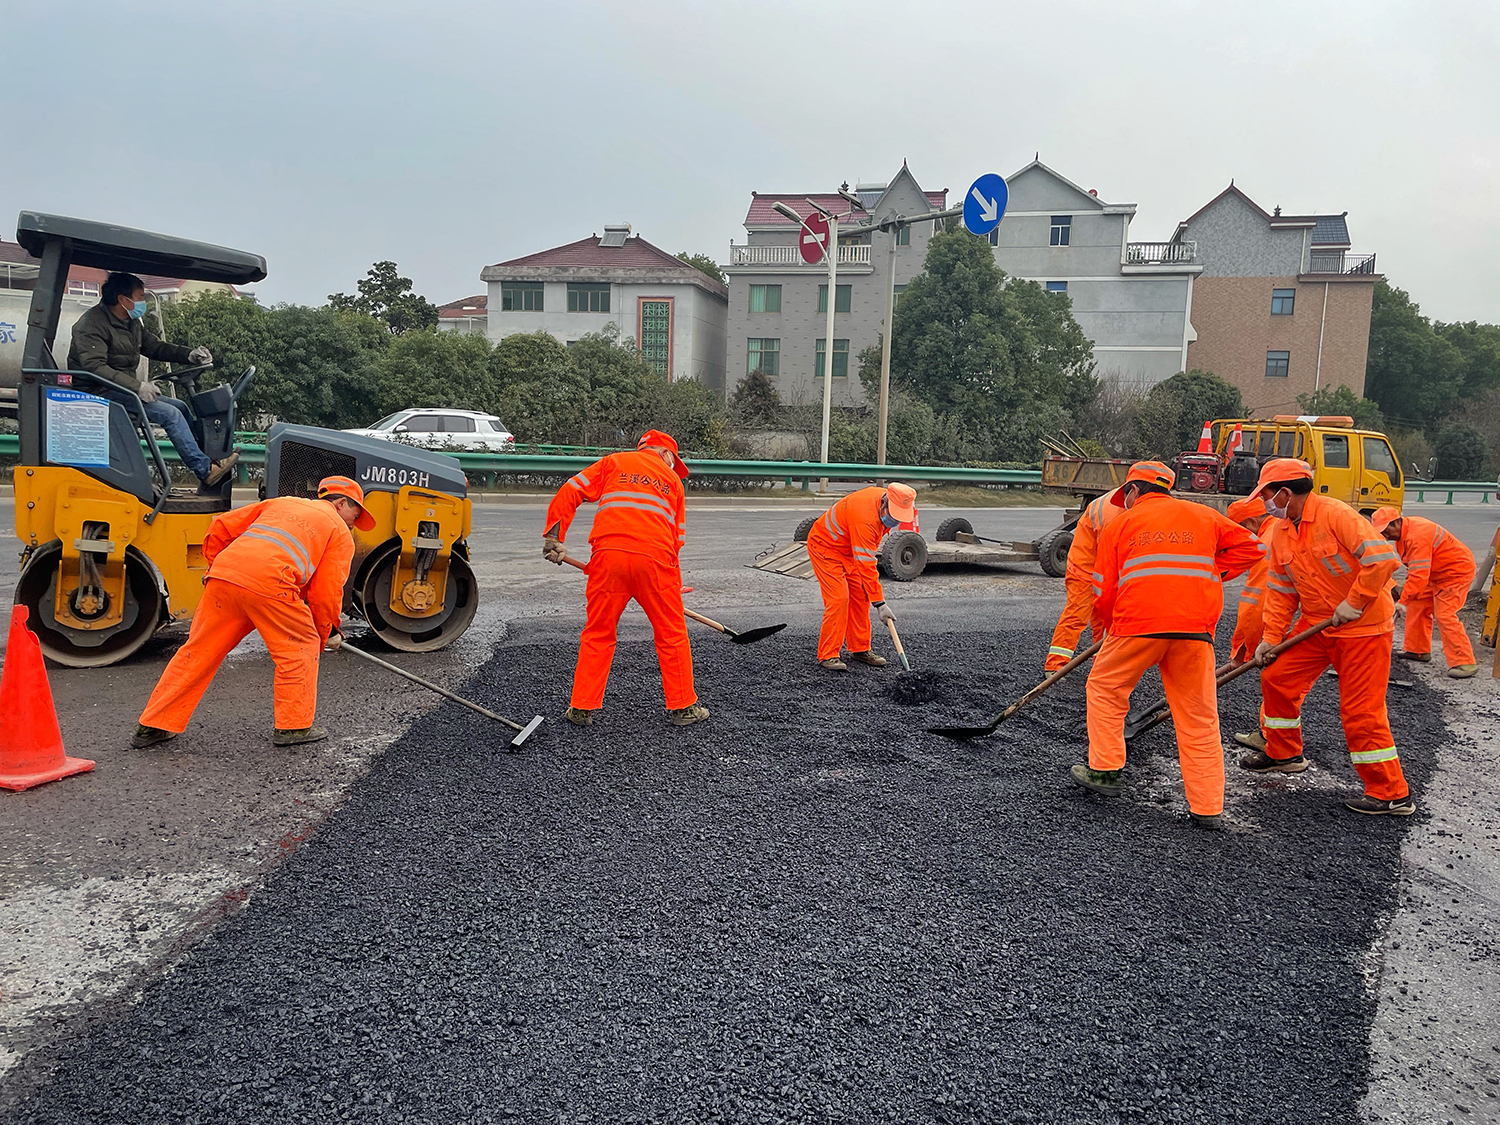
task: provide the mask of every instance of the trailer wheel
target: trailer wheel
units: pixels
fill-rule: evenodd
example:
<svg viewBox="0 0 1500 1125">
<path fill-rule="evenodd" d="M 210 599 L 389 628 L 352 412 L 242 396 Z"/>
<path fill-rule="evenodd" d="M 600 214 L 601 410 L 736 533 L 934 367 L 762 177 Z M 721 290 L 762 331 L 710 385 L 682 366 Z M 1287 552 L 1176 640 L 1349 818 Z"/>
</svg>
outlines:
<svg viewBox="0 0 1500 1125">
<path fill-rule="evenodd" d="M 956 541 L 958 533 L 973 534 L 973 529 L 969 520 L 964 517 L 950 517 L 940 524 L 936 533 L 936 539 L 940 542 Z"/>
<path fill-rule="evenodd" d="M 1060 578 L 1065 576 L 1070 547 L 1073 540 L 1073 532 L 1065 528 L 1057 528 L 1043 536 L 1036 544 L 1041 567 L 1048 576 Z"/>
<path fill-rule="evenodd" d="M 927 548 L 924 538 L 917 532 L 899 530 L 890 533 L 883 539 L 877 558 L 879 569 L 887 576 L 898 581 L 911 581 L 921 574 L 925 567 L 927 559 Z"/>
<path fill-rule="evenodd" d="M 809 516 L 803 520 L 798 524 L 794 534 L 795 541 L 800 542 L 806 542 L 811 529 L 820 517 L 816 516 Z"/>
</svg>

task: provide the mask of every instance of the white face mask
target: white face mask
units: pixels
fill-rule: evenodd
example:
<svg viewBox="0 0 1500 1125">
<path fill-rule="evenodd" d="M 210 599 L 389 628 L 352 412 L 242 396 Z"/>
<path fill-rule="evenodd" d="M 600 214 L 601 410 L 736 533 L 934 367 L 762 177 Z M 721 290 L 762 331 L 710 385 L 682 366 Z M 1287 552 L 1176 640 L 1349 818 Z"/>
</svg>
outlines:
<svg viewBox="0 0 1500 1125">
<path fill-rule="evenodd" d="M 1273 503 L 1273 496 L 1269 496 L 1263 501 L 1267 514 L 1274 518 L 1284 519 L 1288 517 L 1288 509 L 1286 504 L 1278 506 Z"/>
</svg>

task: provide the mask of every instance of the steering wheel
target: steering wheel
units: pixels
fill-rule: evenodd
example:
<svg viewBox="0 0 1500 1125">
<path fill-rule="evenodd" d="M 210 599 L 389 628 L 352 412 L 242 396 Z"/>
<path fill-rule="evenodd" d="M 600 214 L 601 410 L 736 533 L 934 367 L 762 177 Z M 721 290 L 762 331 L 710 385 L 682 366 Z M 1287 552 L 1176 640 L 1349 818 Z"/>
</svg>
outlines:
<svg viewBox="0 0 1500 1125">
<path fill-rule="evenodd" d="M 177 370 L 163 376 L 170 381 L 179 382 L 186 384 L 194 382 L 201 373 L 213 369 L 214 364 L 210 362 Z"/>
</svg>

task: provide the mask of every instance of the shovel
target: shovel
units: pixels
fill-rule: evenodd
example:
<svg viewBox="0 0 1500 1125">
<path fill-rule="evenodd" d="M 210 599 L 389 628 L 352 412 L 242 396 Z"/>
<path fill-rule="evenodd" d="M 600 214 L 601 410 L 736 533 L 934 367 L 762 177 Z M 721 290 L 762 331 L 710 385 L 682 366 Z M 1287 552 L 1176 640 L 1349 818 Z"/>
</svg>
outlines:
<svg viewBox="0 0 1500 1125">
<path fill-rule="evenodd" d="M 754 643 L 779 632 L 787 627 L 786 623 L 770 626 L 765 626 L 740 632 L 735 631 L 712 619 L 685 608 L 684 615 L 725 635 L 734 643 L 742 645 Z M 587 564 L 570 556 L 565 555 L 563 561 L 579 570 L 587 572 Z"/>
<path fill-rule="evenodd" d="M 1333 618 L 1329 618 L 1290 638 L 1273 647 L 1270 654 L 1278 656 L 1298 644 L 1314 636 L 1334 624 Z M 1160 702 L 1160 710 L 1153 709 L 1153 714 L 1143 720 L 1132 735 L 1127 728 L 1126 739 L 1132 738 L 1168 721 L 1172 716 L 1164 700 Z M 1252 660 L 1240 665 L 1228 665 L 1217 673 L 1215 682 L 1216 690 L 1249 671 L 1261 667 Z"/>
<path fill-rule="evenodd" d="M 1103 643 L 1100 639 L 1075 656 L 1067 663 L 997 715 L 986 726 L 970 727 L 955 726 L 951 727 L 929 728 L 929 733 L 960 740 L 986 736 L 994 732 L 1002 722 L 1009 718 L 1028 703 L 1047 690 L 1059 680 L 1084 663 L 1099 651 Z"/>
<path fill-rule="evenodd" d="M 909 673 L 912 669 L 909 659 L 905 651 L 896 628 L 894 621 L 887 621 L 887 626 L 896 649 L 900 663 L 904 671 Z"/>
<path fill-rule="evenodd" d="M 1152 721 L 1168 710 L 1168 701 L 1163 697 L 1146 707 L 1132 710 L 1127 716 L 1124 726 L 1124 738 L 1128 741 L 1134 738 L 1143 731 L 1156 724 Z M 1215 672 L 1216 678 L 1239 666 L 1231 662 L 1219 667 Z"/>
<path fill-rule="evenodd" d="M 373 655 L 345 643 L 341 643 L 337 651 L 352 653 L 397 675 L 462 705 L 490 719 L 501 723 L 518 732 L 511 740 L 509 745 L 512 751 L 517 750 L 544 721 L 543 716 L 537 715 L 528 723 L 523 725 L 480 706 L 448 690 L 421 678 Z"/>
</svg>

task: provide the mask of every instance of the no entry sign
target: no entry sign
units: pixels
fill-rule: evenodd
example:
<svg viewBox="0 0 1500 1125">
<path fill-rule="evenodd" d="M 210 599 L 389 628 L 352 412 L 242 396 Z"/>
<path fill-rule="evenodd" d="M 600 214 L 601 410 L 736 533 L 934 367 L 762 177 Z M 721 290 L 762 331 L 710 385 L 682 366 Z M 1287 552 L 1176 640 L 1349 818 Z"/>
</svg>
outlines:
<svg viewBox="0 0 1500 1125">
<path fill-rule="evenodd" d="M 829 237 L 829 225 L 827 219 L 820 214 L 814 213 L 803 219 L 799 235 L 799 249 L 802 259 L 809 264 L 818 264 L 824 259 Z"/>
</svg>

